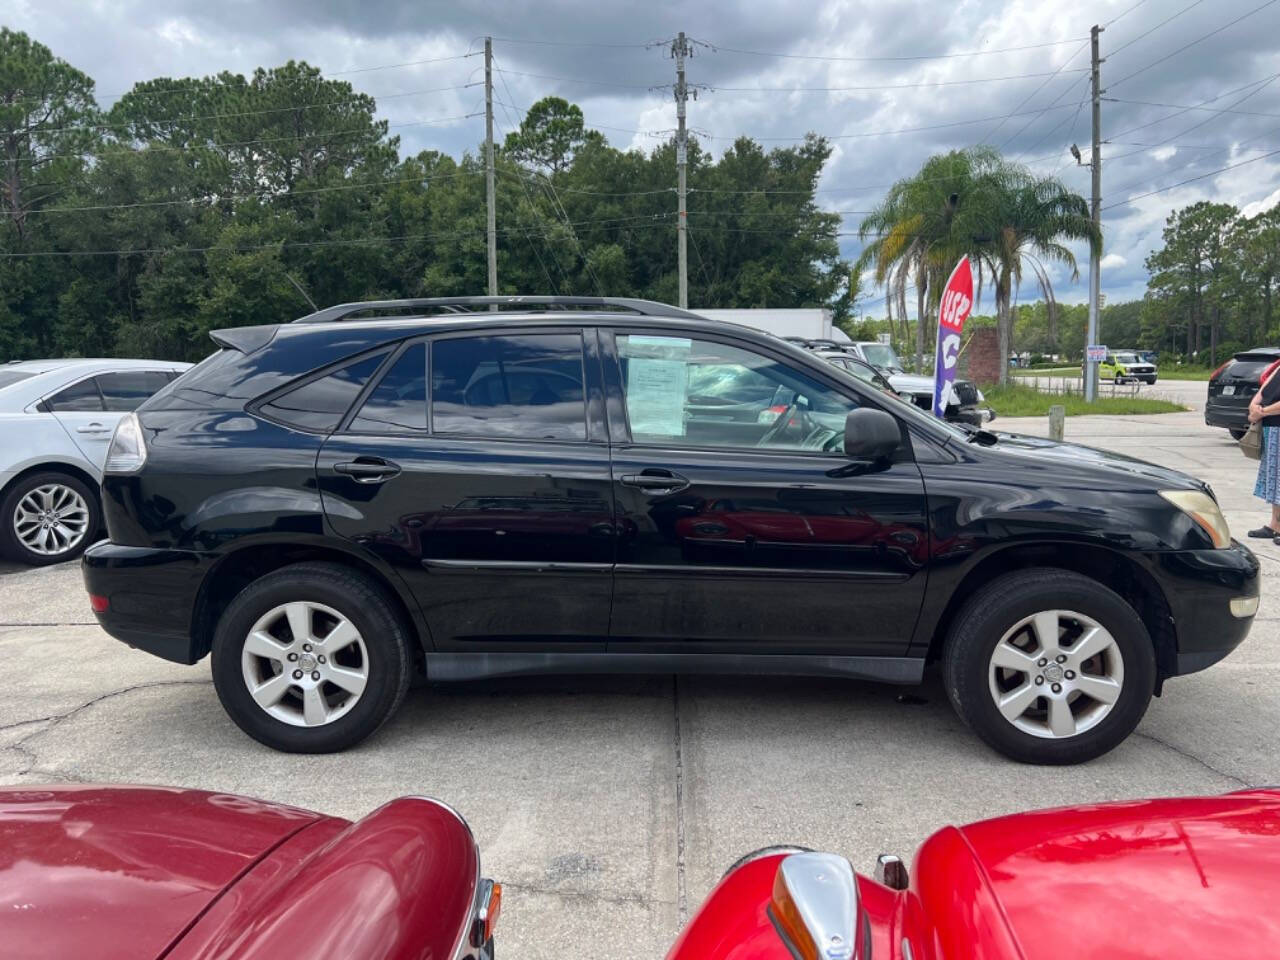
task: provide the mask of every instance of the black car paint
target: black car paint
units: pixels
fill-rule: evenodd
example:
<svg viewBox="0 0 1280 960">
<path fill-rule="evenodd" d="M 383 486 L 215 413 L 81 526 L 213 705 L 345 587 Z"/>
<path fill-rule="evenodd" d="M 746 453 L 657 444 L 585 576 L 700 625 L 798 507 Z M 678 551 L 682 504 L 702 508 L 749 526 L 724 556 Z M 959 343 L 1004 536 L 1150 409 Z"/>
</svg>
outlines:
<svg viewBox="0 0 1280 960">
<path fill-rule="evenodd" d="M 1261 375 L 1272 362 L 1280 359 L 1280 348 L 1262 347 L 1239 353 L 1208 381 L 1204 416 L 1206 425 L 1226 428 L 1235 431 L 1245 431 L 1249 428 L 1248 411 L 1251 400 L 1261 385 Z M 1232 388 L 1232 395 L 1225 395 L 1223 390 L 1228 387 Z"/>
<path fill-rule="evenodd" d="M 673 654 L 690 667 L 847 674 L 910 682 L 979 565 L 1032 546 L 1051 565 L 1056 552 L 1075 550 L 1136 568 L 1158 585 L 1172 619 L 1164 676 L 1207 665 L 1242 641 L 1251 621 L 1227 614 L 1227 598 L 1257 594 L 1259 564 L 1243 546 L 1214 550 L 1206 532 L 1156 494 L 1159 489 L 1202 489 L 1189 477 L 1116 455 L 1003 434 L 995 445 L 965 442 L 959 432 L 901 412 L 899 404 L 798 348 L 730 324 L 560 315 L 354 322 L 283 327 L 251 339 L 248 353 L 224 349 L 199 378 L 183 379 L 139 410 L 149 455 L 141 473 L 106 477 L 104 487 L 109 540 L 92 548 L 83 560 L 87 586 L 111 602 L 99 618 L 110 634 L 169 659 L 190 663 L 205 655 L 218 610 L 209 575 L 234 568 L 245 551 L 330 551 L 374 572 L 400 600 L 440 678 L 563 668 L 637 669 Z M 585 328 L 588 432 L 585 442 L 316 434 L 276 424 L 255 413 L 255 400 L 309 372 L 396 341 L 502 327 L 516 330 Z M 903 426 L 903 446 L 891 463 L 853 464 L 839 454 L 654 449 L 630 443 L 610 332 L 641 327 L 717 337 L 782 359 L 862 404 L 895 412 Z M 383 483 L 364 483 L 333 471 L 333 464 L 360 456 L 383 458 L 401 471 Z M 644 493 L 620 481 L 645 472 L 666 471 L 689 483 L 676 492 Z"/>
</svg>

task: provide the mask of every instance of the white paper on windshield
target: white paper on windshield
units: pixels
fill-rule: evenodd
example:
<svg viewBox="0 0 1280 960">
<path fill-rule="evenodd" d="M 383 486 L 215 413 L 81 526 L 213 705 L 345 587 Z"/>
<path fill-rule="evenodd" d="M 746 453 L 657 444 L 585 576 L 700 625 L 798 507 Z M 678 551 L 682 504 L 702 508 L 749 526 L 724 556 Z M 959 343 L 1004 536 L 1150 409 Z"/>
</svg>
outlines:
<svg viewBox="0 0 1280 960">
<path fill-rule="evenodd" d="M 626 393 L 627 410 L 632 433 L 636 435 L 667 437 L 681 437 L 685 435 L 685 415 L 687 392 L 687 365 L 692 343 L 691 339 L 653 336 L 628 336 L 622 355 L 628 358 Z"/>
</svg>

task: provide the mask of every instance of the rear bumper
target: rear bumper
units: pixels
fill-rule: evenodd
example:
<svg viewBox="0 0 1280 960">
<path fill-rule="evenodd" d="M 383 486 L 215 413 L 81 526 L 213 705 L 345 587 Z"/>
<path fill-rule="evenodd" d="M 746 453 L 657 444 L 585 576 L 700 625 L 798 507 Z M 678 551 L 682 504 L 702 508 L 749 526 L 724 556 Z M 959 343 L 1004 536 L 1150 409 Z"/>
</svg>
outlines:
<svg viewBox="0 0 1280 960">
<path fill-rule="evenodd" d="M 1248 403 L 1241 404 L 1216 402 L 1215 399 L 1209 399 L 1206 403 L 1204 416 L 1206 424 L 1210 426 L 1239 429 L 1247 429 L 1249 425 L 1248 418 Z"/>
<path fill-rule="evenodd" d="M 1177 641 L 1176 661 L 1161 664 L 1162 672 L 1168 675 L 1182 675 L 1202 670 L 1224 658 L 1243 642 L 1252 626 L 1253 616 L 1236 616 L 1231 609 L 1231 601 L 1260 597 L 1260 565 L 1253 553 L 1234 539 L 1229 547 L 1219 550 L 1191 550 L 1157 554 L 1152 557 L 1172 613 Z"/>
<path fill-rule="evenodd" d="M 106 609 L 95 614 L 101 626 L 113 637 L 129 645 L 175 663 L 194 664 L 206 653 L 196 648 L 192 628 L 193 613 L 201 584 L 210 565 L 209 556 L 198 552 L 125 546 L 102 540 L 88 549 L 82 558 L 82 572 L 88 594 L 106 598 Z"/>
</svg>

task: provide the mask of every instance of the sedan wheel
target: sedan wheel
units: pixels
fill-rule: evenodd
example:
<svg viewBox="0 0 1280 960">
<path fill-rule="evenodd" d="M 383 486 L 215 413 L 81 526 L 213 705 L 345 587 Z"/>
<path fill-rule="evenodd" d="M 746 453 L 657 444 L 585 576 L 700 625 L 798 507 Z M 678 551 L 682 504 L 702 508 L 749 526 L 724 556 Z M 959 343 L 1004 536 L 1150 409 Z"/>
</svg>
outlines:
<svg viewBox="0 0 1280 960">
<path fill-rule="evenodd" d="M 334 722 L 352 709 L 360 699 L 368 680 L 368 654 L 363 640 L 354 626 L 335 609 L 316 602 L 298 601 L 274 606 L 255 623 L 244 641 L 241 664 L 244 681 L 253 700 L 272 717 L 291 725 L 313 727 Z"/>
<path fill-rule="evenodd" d="M 1074 611 L 1046 610 L 1021 619 L 994 647 L 989 664 L 989 689 L 996 706 L 1004 718 L 1025 733 L 1049 739 L 1071 737 L 1088 730 L 1105 718 L 1118 700 L 1124 683 L 1124 661 L 1114 637 L 1095 620 Z"/>
<path fill-rule="evenodd" d="M 14 559 L 33 565 L 45 565 L 73 559 L 89 545 L 100 527 L 100 510 L 94 493 L 79 479 L 63 473 L 46 472 L 30 475 L 17 482 L 3 498 L 2 513 L 4 520 L 0 541 L 5 553 Z"/>
</svg>

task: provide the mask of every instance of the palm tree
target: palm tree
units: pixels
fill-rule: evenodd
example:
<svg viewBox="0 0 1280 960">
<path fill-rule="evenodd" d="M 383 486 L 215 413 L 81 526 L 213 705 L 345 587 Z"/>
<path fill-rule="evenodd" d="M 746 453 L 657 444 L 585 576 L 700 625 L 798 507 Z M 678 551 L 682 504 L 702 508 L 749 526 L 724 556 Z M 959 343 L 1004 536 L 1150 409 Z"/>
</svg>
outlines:
<svg viewBox="0 0 1280 960">
<path fill-rule="evenodd" d="M 1056 261 L 1069 265 L 1074 280 L 1078 275 L 1077 261 L 1062 241 L 1083 240 L 1100 247 L 1100 236 L 1089 218 L 1087 202 L 1052 178 L 1037 178 L 1024 167 L 1004 160 L 994 148 L 975 147 L 930 158 L 915 176 L 895 183 L 879 206 L 860 223 L 859 237 L 868 243 L 858 261 L 859 270 L 874 265 L 875 284 L 884 284 L 888 298 L 897 297 L 899 317 L 906 321 L 906 286 L 913 282 L 917 296 L 917 366 L 922 365 L 927 323 L 931 320 L 948 273 L 960 256 L 967 254 L 976 268 L 977 295 L 980 299 L 984 274 L 989 274 L 995 287 L 1000 348 L 1006 359 L 1012 345 L 1012 298 L 1022 279 L 1024 265 L 1029 266 L 1053 311 L 1056 305 L 1046 263 Z M 1007 382 L 1007 368 L 1002 364 L 1001 382 Z"/>
<path fill-rule="evenodd" d="M 1090 217 L 1087 201 L 1052 177 L 1038 178 L 1021 166 L 1005 163 L 1004 188 L 998 195 L 998 206 L 992 211 L 994 231 L 993 238 L 984 251 L 984 258 L 992 277 L 996 304 L 999 348 L 1006 361 L 1013 346 L 1013 296 L 1021 284 L 1024 267 L 1029 267 L 1046 302 L 1050 318 L 1056 313 L 1056 300 L 1047 265 L 1056 262 L 1069 267 L 1072 282 L 1079 279 L 1078 261 L 1064 242 L 1086 242 L 1092 251 L 1101 252 L 1102 234 Z M 1001 383 L 1007 382 L 1008 371 L 1007 362 L 1001 364 Z"/>
</svg>

